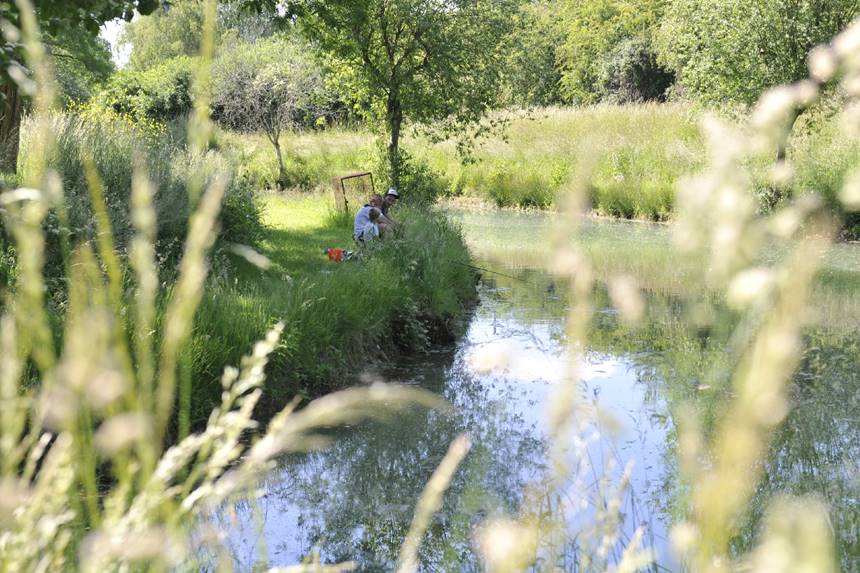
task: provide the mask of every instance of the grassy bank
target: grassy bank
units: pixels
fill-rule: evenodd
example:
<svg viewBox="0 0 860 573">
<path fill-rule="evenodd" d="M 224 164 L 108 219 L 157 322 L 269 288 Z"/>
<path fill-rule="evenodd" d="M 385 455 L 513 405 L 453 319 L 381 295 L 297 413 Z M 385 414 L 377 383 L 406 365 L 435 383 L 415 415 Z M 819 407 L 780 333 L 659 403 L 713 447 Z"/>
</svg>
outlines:
<svg viewBox="0 0 860 573">
<path fill-rule="evenodd" d="M 224 364 L 235 363 L 269 326 L 280 320 L 287 324 L 282 341 L 272 357 L 263 405 L 269 414 L 297 395 L 315 396 L 356 382 L 359 375 L 372 369 L 373 361 L 390 359 L 401 353 L 420 351 L 435 342 L 449 340 L 457 331 L 464 310 L 475 295 L 473 271 L 454 262 L 470 258 L 460 231 L 436 213 L 398 208 L 397 218 L 403 221 L 403 232 L 352 262 L 332 263 L 322 252 L 327 246 L 354 249 L 351 218 L 332 215 L 330 196 L 311 195 L 288 199 L 270 194 L 260 199 L 265 229 L 258 249 L 273 262 L 265 272 L 237 259 L 231 273 L 215 278 L 198 313 L 188 355 L 194 380 L 192 422 L 203 421 L 221 395 L 218 377 Z"/>
<path fill-rule="evenodd" d="M 192 424 L 202 424 L 221 399 L 220 376 L 225 365 L 236 363 L 279 320 L 287 324 L 284 336 L 270 363 L 271 375 L 264 406 L 272 414 L 296 395 L 317 396 L 355 382 L 359 373 L 372 361 L 422 349 L 439 340 L 449 339 L 457 330 L 457 319 L 474 295 L 474 276 L 468 268 L 452 262 L 470 259 L 460 233 L 440 215 L 398 206 L 398 219 L 404 219 L 403 233 L 357 261 L 337 265 L 323 254 L 324 247 L 356 248 L 352 240 L 352 216 L 334 216 L 332 193 L 292 194 L 295 198 L 254 193 L 255 173 L 264 149 L 256 150 L 253 138 L 242 139 L 240 148 L 223 133 L 221 144 L 203 154 L 191 154 L 180 125 L 140 125 L 116 115 L 95 116 L 85 111 L 54 114 L 50 122 L 58 143 L 46 159 L 64 182 L 65 211 L 52 211 L 44 224 L 48 245 L 45 271 L 56 338 L 64 328 L 68 296 L 63 273 L 65 266 L 59 236 L 67 235 L 74 246 L 92 240 L 97 234 L 85 158 L 90 158 L 100 178 L 118 260 L 128 267 L 134 230 L 131 202 L 136 156 L 146 163 L 152 184 L 153 233 L 164 311 L 177 277 L 177 261 L 185 245 L 190 205 L 187 184 L 194 175 L 210 181 L 216 174 L 231 173 L 218 222 L 220 234 L 214 249 L 212 268 L 194 327 L 194 337 L 183 351 L 181 375 L 186 396 L 192 396 Z M 297 138 L 296 145 L 311 149 L 307 154 L 292 154 L 291 165 L 303 166 L 306 181 L 327 180 L 344 165 L 363 165 L 362 144 L 370 145 L 369 135 L 330 132 L 325 138 Z M 39 147 L 33 120 L 24 123 L 19 171 L 22 177 L 32 176 Z M 0 291 L 11 285 L 18 262 L 0 223 Z M 231 252 L 234 244 L 253 245 L 272 262 L 264 272 Z M 3 175 L 0 189 L 16 185 L 17 177 Z M 135 286 L 129 269 L 124 288 L 131 298 Z"/>
</svg>

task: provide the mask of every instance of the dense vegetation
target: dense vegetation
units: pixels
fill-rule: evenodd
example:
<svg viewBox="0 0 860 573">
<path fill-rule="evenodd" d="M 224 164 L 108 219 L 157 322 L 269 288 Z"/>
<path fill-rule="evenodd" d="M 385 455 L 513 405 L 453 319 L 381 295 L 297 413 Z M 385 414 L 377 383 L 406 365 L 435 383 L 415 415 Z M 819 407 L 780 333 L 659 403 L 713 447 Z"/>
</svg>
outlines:
<svg viewBox="0 0 860 573">
<path fill-rule="evenodd" d="M 330 430 L 408 402 L 438 405 L 426 392 L 375 386 L 304 401 L 351 384 L 376 361 L 452 339 L 476 292 L 462 233 L 433 206 L 442 197 L 476 197 L 502 207 L 558 207 L 628 218 L 675 220 L 680 243 L 704 262 L 689 267 L 670 261 L 694 287 L 685 308 L 696 334 L 682 343 L 708 340 L 714 328 L 732 329 L 726 365 L 715 359 L 714 371 L 728 390 L 703 424 L 690 422 L 678 406 L 678 456 L 689 493 L 676 549 L 693 571 L 723 573 L 728 565 L 758 568 L 780 550 L 810 570 L 830 570 L 826 513 L 813 502 L 777 505 L 761 545 L 733 539 L 762 469 L 760 459 L 788 409 L 791 375 L 801 360 L 801 332 L 820 257 L 835 233 L 831 217 L 855 234 L 860 195 L 856 136 L 860 27 L 825 45 L 860 13 L 857 0 L 445 0 L 170 0 L 0 1 L 0 191 L 0 287 L 3 296 L 0 329 L 0 570 L 47 570 L 207 569 L 224 548 L 198 529 L 225 500 L 251 491 L 280 455 L 321 444 Z M 618 261 L 573 246 L 565 234 L 556 253 L 556 269 L 573 284 L 567 338 L 574 363 L 587 346 L 596 276 L 609 272 L 608 295 L 621 320 L 633 322 L 640 291 L 628 274 L 665 256 Z M 331 210 L 331 177 L 358 170 L 374 172 L 377 192 L 396 185 L 404 196 L 393 215 L 402 224 L 397 233 L 340 265 L 326 260 L 323 248 L 351 246 L 351 215 Z M 475 534 L 489 571 L 526 570 L 540 554 L 538 539 L 566 529 L 561 513 L 526 504 L 518 517 L 484 519 Z M 529 495 L 553 501 L 566 495 L 566 450 L 580 412 L 569 386 L 562 384 L 549 425 L 546 478 Z M 403 571 L 417 571 L 421 540 L 469 443 L 463 435 L 452 446 L 422 497 L 398 560 Z M 615 564 L 595 545 L 598 569 L 636 570 L 651 561 L 635 537 Z M 98 27 L 122 17 L 128 61 L 118 70 Z M 727 326 L 714 320 L 711 301 L 694 298 L 705 289 L 724 294 L 734 320 Z M 595 529 L 602 540 L 613 539 L 614 505 L 601 498 Z M 264 430 L 254 417 L 272 420 Z"/>
</svg>

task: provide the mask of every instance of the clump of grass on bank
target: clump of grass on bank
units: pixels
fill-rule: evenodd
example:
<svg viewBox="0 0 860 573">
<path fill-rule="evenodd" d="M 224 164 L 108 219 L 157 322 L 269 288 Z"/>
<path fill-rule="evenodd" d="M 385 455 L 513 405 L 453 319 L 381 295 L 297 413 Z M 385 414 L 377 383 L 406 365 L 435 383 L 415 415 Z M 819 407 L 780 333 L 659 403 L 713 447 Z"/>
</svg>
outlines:
<svg viewBox="0 0 860 573">
<path fill-rule="evenodd" d="M 294 395 L 315 396 L 356 382 L 355 376 L 376 359 L 389 359 L 398 354 L 423 350 L 433 342 L 448 340 L 459 327 L 458 319 L 475 295 L 473 271 L 455 262 L 470 259 L 461 233 L 439 213 L 398 208 L 397 217 L 403 224 L 401 236 L 383 241 L 371 252 L 357 260 L 338 264 L 329 261 L 322 251 L 328 247 L 355 249 L 352 239 L 352 218 L 332 216 L 329 196 L 314 195 L 291 199 L 268 195 L 262 201 L 266 230 L 259 249 L 274 263 L 267 272 L 241 265 L 236 277 L 219 280 L 210 288 L 198 315 L 189 355 L 195 382 L 195 413 L 198 420 L 207 415 L 220 393 L 217 375 L 224 363 L 234 359 L 272 323 L 281 320 L 287 325 L 280 345 L 272 356 L 263 407 L 269 414 Z"/>
</svg>

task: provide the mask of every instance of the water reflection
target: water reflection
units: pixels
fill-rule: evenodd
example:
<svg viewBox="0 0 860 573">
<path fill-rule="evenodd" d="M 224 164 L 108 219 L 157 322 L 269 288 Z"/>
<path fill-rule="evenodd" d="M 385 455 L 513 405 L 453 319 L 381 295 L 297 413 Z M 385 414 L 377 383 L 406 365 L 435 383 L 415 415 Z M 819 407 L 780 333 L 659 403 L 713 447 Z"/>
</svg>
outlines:
<svg viewBox="0 0 860 573">
<path fill-rule="evenodd" d="M 357 560 L 362 571 L 391 571 L 411 519 L 415 501 L 455 435 L 468 430 L 474 444 L 420 550 L 425 571 L 480 571 L 472 542 L 476 525 L 495 515 L 513 515 L 546 477 L 547 408 L 555 385 L 565 383 L 564 320 L 568 313 L 564 288 L 539 269 L 543 255 L 539 229 L 548 227 L 547 215 L 469 215 L 462 218 L 476 251 L 494 268 L 518 275 L 518 281 L 486 274 L 480 305 L 463 340 L 454 348 L 379 372 L 387 380 L 420 385 L 444 396 L 454 406 L 449 412 L 416 410 L 401 413 L 387 422 L 345 428 L 329 450 L 285 459 L 257 504 L 258 514 L 245 504 L 229 522 L 231 543 L 240 569 L 250 570 L 259 560 L 261 545 L 268 549 L 268 565 L 292 565 L 318 548 L 324 561 Z M 613 560 L 637 527 L 644 527 L 646 544 L 655 547 L 659 569 L 680 570 L 667 544 L 668 529 L 687 514 L 686 488 L 677 475 L 675 415 L 683 405 L 692 405 L 706 433 L 718 418 L 731 391 L 728 377 L 739 354 L 728 345 L 735 319 L 714 297 L 688 292 L 683 268 L 668 264 L 666 229 L 662 227 L 600 224 L 585 233 L 592 253 L 602 254 L 604 278 L 624 266 L 647 289 L 648 313 L 645 322 L 633 330 L 620 322 L 601 286 L 595 293 L 597 309 L 581 374 L 580 399 L 609 415 L 580 427 L 584 440 L 569 453 L 575 474 L 559 496 L 542 499 L 538 511 L 566 510 L 567 533 L 557 539 L 553 564 L 566 571 L 579 571 L 589 546 L 581 540 L 607 496 L 605 475 L 616 481 L 631 462 L 630 486 L 620 499 L 620 535 L 609 544 L 609 561 Z M 860 355 L 853 312 L 857 277 L 833 263 L 818 286 L 821 321 L 808 332 L 806 350 L 793 387 L 794 406 L 774 437 L 761 482 L 733 544 L 739 554 L 754 545 L 767 502 L 776 494 L 814 494 L 828 502 L 842 570 L 860 570 L 860 416 Z M 503 374 L 478 374 L 469 358 L 483 348 L 515 355 Z M 690 319 L 691 304 L 706 300 L 712 318 L 705 322 Z M 840 261 L 860 259 L 860 249 Z"/>
<path fill-rule="evenodd" d="M 325 561 L 357 560 L 363 571 L 390 571 L 410 523 L 415 501 L 455 435 L 468 430 L 474 444 L 421 548 L 424 570 L 459 571 L 480 570 L 473 546 L 474 527 L 492 516 L 516 515 L 526 490 L 546 481 L 547 411 L 554 384 L 563 383 L 566 345 L 563 334 L 564 302 L 548 275 L 528 272 L 519 288 L 489 282 L 465 339 L 454 349 L 382 373 L 388 379 L 417 385 L 439 392 L 454 406 L 450 412 L 415 410 L 400 414 L 388 422 L 357 426 L 340 433 L 330 450 L 288 459 L 267 486 L 267 495 L 259 501 L 263 538 L 259 538 L 250 507 L 240 508 L 231 539 L 239 564 L 248 569 L 259 557 L 259 541 L 265 541 L 271 565 L 296 563 L 318 546 Z M 663 402 L 636 381 L 630 362 L 596 351 L 582 365 L 582 399 L 611 411 L 617 424 L 583 426 L 583 451 L 570 453 L 582 480 L 568 485 L 576 512 L 570 515 L 570 528 L 582 529 L 604 502 L 604 475 L 618 478 L 629 461 L 636 465 L 631 489 L 623 493 L 621 535 L 610 551 L 618 555 L 638 525 L 646 525 L 647 539 L 665 550 L 666 526 L 653 511 L 655 497 L 647 492 L 662 484 L 660 461 L 668 419 Z M 493 375 L 476 375 L 469 361 L 474 351 L 502 344 L 518 355 L 505 372 Z M 559 565 L 574 564 L 582 558 L 574 535 L 562 543 Z"/>
</svg>

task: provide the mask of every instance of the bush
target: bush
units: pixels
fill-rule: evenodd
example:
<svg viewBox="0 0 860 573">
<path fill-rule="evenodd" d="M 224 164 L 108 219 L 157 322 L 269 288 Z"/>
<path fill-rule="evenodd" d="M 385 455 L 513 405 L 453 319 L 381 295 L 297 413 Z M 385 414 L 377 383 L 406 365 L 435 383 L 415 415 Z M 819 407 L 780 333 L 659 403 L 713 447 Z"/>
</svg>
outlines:
<svg viewBox="0 0 860 573">
<path fill-rule="evenodd" d="M 647 39 L 640 37 L 634 37 L 621 41 L 605 58 L 604 63 L 599 75 L 599 82 L 604 101 L 621 104 L 628 103 L 639 103 L 647 101 L 664 101 L 667 91 L 674 81 L 674 74 L 665 70 L 658 65 L 655 56 Z"/>
<path fill-rule="evenodd" d="M 446 193 L 448 185 L 443 176 L 439 173 L 433 170 L 425 160 L 414 156 L 401 146 L 399 150 L 400 158 L 400 184 L 398 189 L 404 202 L 413 206 L 422 205 L 432 205 L 438 198 Z M 388 173 L 388 165 L 387 152 L 384 144 L 378 143 L 373 156 L 370 160 L 371 170 L 376 178 L 378 190 L 384 193 L 391 185 Z"/>
<path fill-rule="evenodd" d="M 152 120 L 165 122 L 187 115 L 192 108 L 191 88 L 196 59 L 186 56 L 180 56 L 144 71 L 121 71 L 113 75 L 108 83 L 94 99 L 97 105 L 121 115 L 127 115 L 137 120 Z"/>
</svg>

